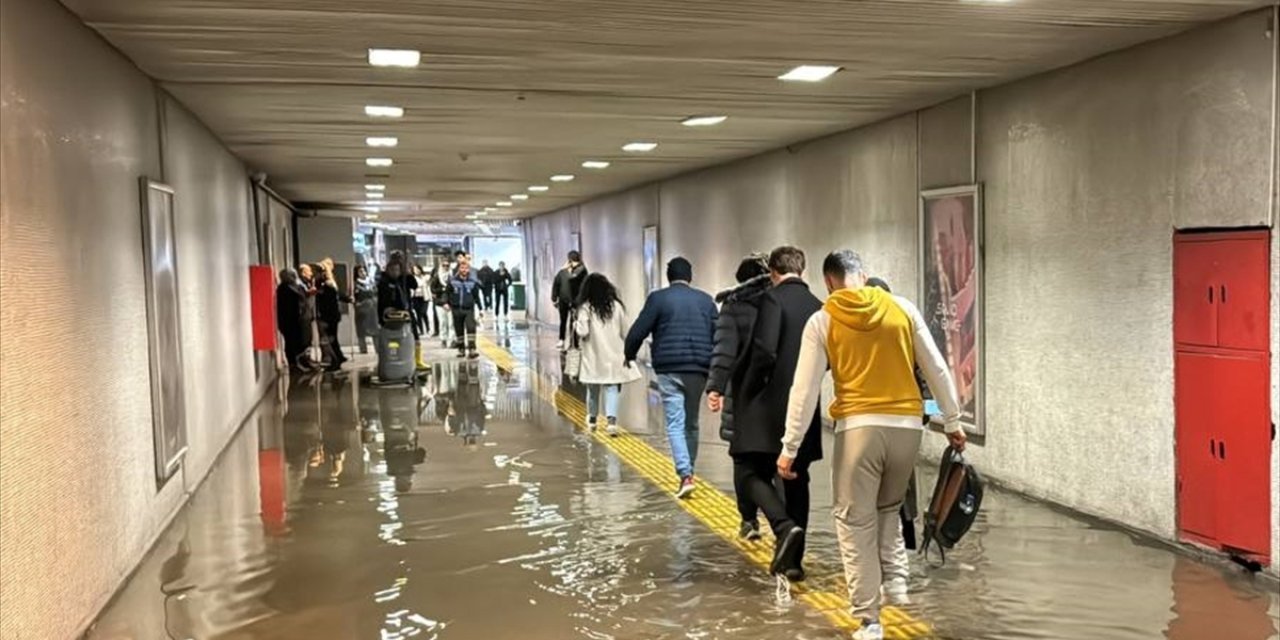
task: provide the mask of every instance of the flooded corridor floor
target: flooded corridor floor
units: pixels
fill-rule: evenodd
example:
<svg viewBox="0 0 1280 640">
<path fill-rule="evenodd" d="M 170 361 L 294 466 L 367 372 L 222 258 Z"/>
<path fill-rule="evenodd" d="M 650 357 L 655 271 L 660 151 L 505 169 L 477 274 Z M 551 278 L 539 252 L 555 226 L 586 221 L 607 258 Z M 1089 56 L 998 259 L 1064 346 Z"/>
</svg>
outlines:
<svg viewBox="0 0 1280 640">
<path fill-rule="evenodd" d="M 666 449 L 656 397 L 642 382 L 624 390 L 620 422 L 635 437 L 609 443 L 578 430 L 581 389 L 560 385 L 554 338 L 510 327 L 486 333 L 485 359 L 468 363 L 437 350 L 431 375 L 416 389 L 372 388 L 351 377 L 290 381 L 265 402 L 229 447 L 216 468 L 86 637 L 92 640 L 217 639 L 394 640 L 404 638 L 466 639 L 840 638 L 839 615 L 797 594 L 791 603 L 780 602 L 774 581 L 748 556 L 767 552 L 767 543 L 745 550 L 721 536 L 727 526 L 713 508 L 731 489 L 731 466 L 712 417 L 704 414 L 698 470 L 707 485 L 682 509 L 652 464 Z M 903 608 L 892 634 L 910 638 L 926 627 L 938 638 L 1021 638 L 1262 640 L 1278 637 L 1280 604 L 1274 584 L 998 490 L 989 491 L 979 523 L 939 569 L 913 558 L 913 603 Z M 829 515 L 829 483 L 826 469 L 814 469 L 812 527 L 808 560 L 811 591 L 839 592 L 838 563 Z M 933 484 L 922 466 L 924 487 Z"/>
</svg>

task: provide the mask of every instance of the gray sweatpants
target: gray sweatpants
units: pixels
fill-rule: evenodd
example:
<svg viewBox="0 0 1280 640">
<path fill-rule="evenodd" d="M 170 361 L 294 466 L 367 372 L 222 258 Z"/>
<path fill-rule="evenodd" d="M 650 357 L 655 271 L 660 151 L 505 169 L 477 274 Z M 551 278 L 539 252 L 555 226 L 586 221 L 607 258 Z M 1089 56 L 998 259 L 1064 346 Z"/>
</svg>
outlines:
<svg viewBox="0 0 1280 640">
<path fill-rule="evenodd" d="M 883 580 L 899 577 L 906 579 L 909 571 L 898 511 L 906 493 L 924 432 L 917 428 L 864 426 L 836 432 L 832 468 L 835 528 L 848 586 L 852 616 L 865 620 L 878 620 L 880 611 L 880 588 Z"/>
</svg>

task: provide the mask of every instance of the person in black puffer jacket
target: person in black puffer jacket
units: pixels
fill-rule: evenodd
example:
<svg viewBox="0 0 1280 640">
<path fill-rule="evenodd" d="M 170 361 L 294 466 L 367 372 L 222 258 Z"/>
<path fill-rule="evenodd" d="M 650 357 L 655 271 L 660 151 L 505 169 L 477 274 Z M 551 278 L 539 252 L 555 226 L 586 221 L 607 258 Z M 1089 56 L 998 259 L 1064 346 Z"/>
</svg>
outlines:
<svg viewBox="0 0 1280 640">
<path fill-rule="evenodd" d="M 716 294 L 715 299 L 721 306 L 715 333 L 715 341 L 707 386 L 708 406 L 711 410 L 720 412 L 720 437 L 727 442 L 733 440 L 733 421 L 732 392 L 729 382 L 738 362 L 749 346 L 752 331 L 759 307 L 760 298 L 771 286 L 765 254 L 752 254 L 742 260 L 735 275 L 738 286 Z M 742 522 L 738 533 L 741 538 L 755 540 L 760 538 L 757 516 L 758 507 L 745 490 L 735 484 L 736 499 Z"/>
</svg>

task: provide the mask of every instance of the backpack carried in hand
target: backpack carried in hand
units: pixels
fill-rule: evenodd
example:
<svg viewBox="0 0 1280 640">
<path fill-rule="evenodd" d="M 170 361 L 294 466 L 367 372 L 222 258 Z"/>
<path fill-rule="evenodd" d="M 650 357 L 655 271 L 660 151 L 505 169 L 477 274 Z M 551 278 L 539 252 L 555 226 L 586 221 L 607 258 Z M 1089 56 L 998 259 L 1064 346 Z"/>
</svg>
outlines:
<svg viewBox="0 0 1280 640">
<path fill-rule="evenodd" d="M 953 448 L 949 446 L 942 455 L 937 481 L 928 508 L 925 514 L 921 549 L 920 553 L 927 555 L 930 545 L 936 541 L 943 564 L 945 564 L 945 551 L 954 547 L 970 528 L 977 516 L 983 498 L 985 482 L 980 474 Z"/>
</svg>

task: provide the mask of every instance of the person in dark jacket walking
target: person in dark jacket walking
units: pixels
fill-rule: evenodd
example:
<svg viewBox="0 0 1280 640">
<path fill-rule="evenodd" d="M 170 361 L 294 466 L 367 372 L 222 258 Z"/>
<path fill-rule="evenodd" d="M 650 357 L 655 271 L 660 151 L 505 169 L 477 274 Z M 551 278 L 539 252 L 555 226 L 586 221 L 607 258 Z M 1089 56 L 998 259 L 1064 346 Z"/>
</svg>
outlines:
<svg viewBox="0 0 1280 640">
<path fill-rule="evenodd" d="M 733 372 L 750 343 L 751 335 L 761 298 L 771 285 L 766 255 L 754 254 L 743 259 L 735 275 L 739 286 L 720 292 L 715 299 L 721 304 L 707 386 L 709 410 L 720 413 L 720 437 L 730 443 L 733 438 L 733 422 L 732 391 L 729 384 Z M 735 484 L 735 492 L 741 520 L 739 537 L 754 541 L 760 538 L 757 516 L 758 507 L 744 488 Z"/>
<path fill-rule="evenodd" d="M 710 295 L 691 286 L 693 272 L 691 263 L 683 257 L 676 257 L 667 264 L 668 287 L 649 295 L 641 312 L 626 337 L 624 357 L 627 364 L 634 361 L 645 339 L 652 335 L 651 357 L 664 409 L 667 433 L 680 483 L 676 494 L 678 498 L 688 497 L 694 490 L 694 467 L 697 455 L 699 431 L 698 415 L 700 400 L 707 381 L 718 311 Z"/>
<path fill-rule="evenodd" d="M 498 268 L 494 271 L 493 282 L 494 295 L 493 310 L 495 317 L 509 318 L 509 290 L 513 280 L 511 272 L 507 269 L 505 262 L 499 261 Z"/>
<path fill-rule="evenodd" d="M 782 481 L 783 495 L 779 496 L 774 484 L 777 473 L 776 460 L 781 451 L 789 396 L 796 369 L 804 329 L 810 317 L 822 308 L 822 302 L 811 293 L 803 278 L 806 255 L 797 247 L 783 246 L 774 250 L 769 257 L 770 276 L 774 285 L 761 299 L 749 349 L 737 367 L 731 384 L 735 396 L 734 435 L 729 451 L 734 460 L 735 486 L 741 486 L 766 515 L 777 541 L 770 573 L 781 574 L 794 581 L 803 579 L 804 532 L 808 524 L 810 503 L 808 465 L 822 457 L 820 429 L 814 428 L 821 420 L 816 409 L 810 418 L 811 423 L 793 470 L 797 477 Z"/>
<path fill-rule="evenodd" d="M 477 274 L 480 285 L 480 306 L 483 311 L 487 311 L 493 313 L 494 309 L 493 302 L 495 272 L 493 268 L 489 266 L 488 260 L 482 260 L 482 264 Z"/>
<path fill-rule="evenodd" d="M 554 278 L 552 289 L 552 299 L 559 311 L 560 324 L 558 348 L 565 350 L 567 332 L 569 328 L 570 312 L 576 304 L 581 290 L 582 284 L 587 274 L 587 270 L 581 259 L 581 255 L 577 250 L 568 252 L 567 262 Z"/>
<path fill-rule="evenodd" d="M 462 261 L 450 281 L 447 306 L 453 317 L 455 333 L 459 342 L 458 355 L 475 359 L 479 356 L 476 343 L 476 311 L 481 293 L 481 284 L 471 269 L 470 261 Z"/>
</svg>

